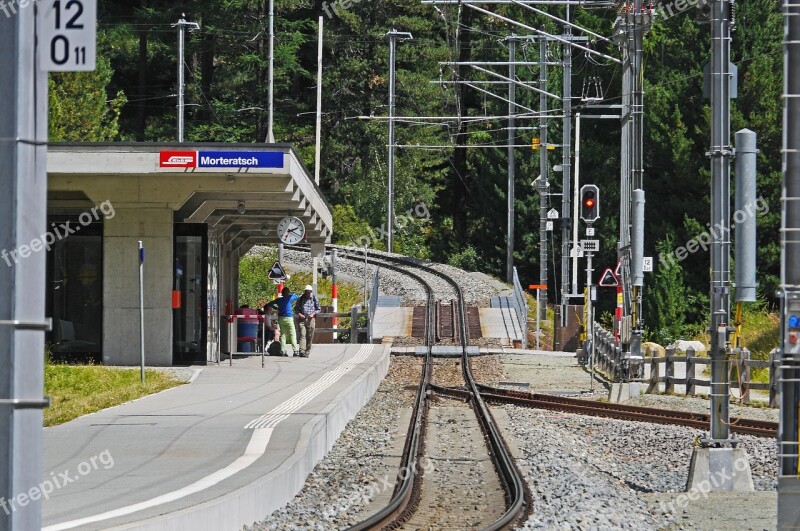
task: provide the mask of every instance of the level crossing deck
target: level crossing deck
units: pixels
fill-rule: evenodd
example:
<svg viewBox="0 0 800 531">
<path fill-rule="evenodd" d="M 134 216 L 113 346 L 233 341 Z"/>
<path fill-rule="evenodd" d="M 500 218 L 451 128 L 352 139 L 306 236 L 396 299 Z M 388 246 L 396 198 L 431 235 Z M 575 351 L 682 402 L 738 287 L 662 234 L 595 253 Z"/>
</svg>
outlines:
<svg viewBox="0 0 800 531">
<path fill-rule="evenodd" d="M 66 476 L 74 480 L 54 489 L 42 506 L 44 530 L 73 529 L 237 529 L 261 519 L 290 500 L 302 487 L 308 474 L 334 443 L 345 426 L 374 393 L 389 368 L 389 345 L 315 345 L 310 358 L 270 357 L 262 370 L 260 356 L 234 360 L 233 365 L 205 366 L 194 382 L 46 429 L 44 481 Z"/>
</svg>

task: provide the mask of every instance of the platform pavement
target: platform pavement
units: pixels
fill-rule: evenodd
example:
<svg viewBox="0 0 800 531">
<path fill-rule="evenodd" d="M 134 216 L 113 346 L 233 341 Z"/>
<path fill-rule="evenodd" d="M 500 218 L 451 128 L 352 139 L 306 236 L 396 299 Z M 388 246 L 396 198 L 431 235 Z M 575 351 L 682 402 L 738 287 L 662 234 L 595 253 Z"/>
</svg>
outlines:
<svg viewBox="0 0 800 531">
<path fill-rule="evenodd" d="M 52 491 L 43 505 L 44 530 L 69 529 L 237 529 L 261 519 L 291 499 L 299 491 L 318 460 L 330 449 L 347 423 L 371 397 L 388 370 L 390 345 L 316 345 L 310 358 L 269 358 L 262 370 L 260 357 L 235 359 L 232 368 L 226 364 L 205 367 L 194 382 L 71 421 L 45 430 L 45 481 L 53 481 L 65 471 L 74 481 Z"/>
</svg>

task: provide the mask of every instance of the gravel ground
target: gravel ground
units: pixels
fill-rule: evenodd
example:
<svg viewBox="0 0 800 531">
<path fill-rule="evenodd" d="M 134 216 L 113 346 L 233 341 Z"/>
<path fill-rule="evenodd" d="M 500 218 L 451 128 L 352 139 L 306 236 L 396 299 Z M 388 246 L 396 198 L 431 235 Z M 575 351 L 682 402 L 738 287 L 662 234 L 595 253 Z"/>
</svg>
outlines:
<svg viewBox="0 0 800 531">
<path fill-rule="evenodd" d="M 684 491 L 690 459 L 692 442 L 698 431 L 685 428 L 579 416 L 507 406 L 509 420 L 515 439 L 527 442 L 520 447 L 524 459 L 518 461 L 532 491 L 534 512 L 523 528 L 528 529 L 576 528 L 659 529 L 676 525 L 676 516 L 668 503 L 655 509 L 641 493 L 676 493 Z M 776 485 L 776 457 L 774 441 L 742 435 L 742 446 L 748 451 L 756 490 L 774 490 Z"/>
<path fill-rule="evenodd" d="M 434 361 L 433 382 L 437 385 L 448 387 L 464 386 L 463 372 L 462 367 L 461 360 L 455 358 L 435 359 Z M 502 374 L 502 369 L 498 355 L 486 355 L 471 358 L 471 366 L 473 377 L 479 382 L 497 382 Z"/>
<path fill-rule="evenodd" d="M 705 397 L 689 397 L 677 395 L 667 395 L 646 394 L 627 400 L 625 404 L 678 410 L 699 413 L 710 413 L 710 400 Z M 780 413 L 779 409 L 757 406 L 744 406 L 733 403 L 729 405 L 730 416 L 759 420 L 778 422 Z"/>
<path fill-rule="evenodd" d="M 525 525 L 525 529 L 683 529 L 774 529 L 776 474 L 776 450 L 774 440 L 741 436 L 742 444 L 749 454 L 756 493 L 712 493 L 688 504 L 684 494 L 693 440 L 699 432 L 693 429 L 588 417 L 507 406 L 508 426 L 520 449 L 519 465 L 526 476 L 534 498 L 534 513 Z M 607 397 L 605 388 L 595 383 L 596 394 L 588 394 L 589 376 L 571 357 L 542 354 L 504 355 L 500 360 L 506 380 L 530 383 L 533 392 L 568 394 L 594 399 Z M 626 403 L 707 413 L 709 406 L 708 399 L 658 395 L 643 395 Z M 731 415 L 768 420 L 776 420 L 776 411 L 765 408 L 732 406 Z"/>
</svg>

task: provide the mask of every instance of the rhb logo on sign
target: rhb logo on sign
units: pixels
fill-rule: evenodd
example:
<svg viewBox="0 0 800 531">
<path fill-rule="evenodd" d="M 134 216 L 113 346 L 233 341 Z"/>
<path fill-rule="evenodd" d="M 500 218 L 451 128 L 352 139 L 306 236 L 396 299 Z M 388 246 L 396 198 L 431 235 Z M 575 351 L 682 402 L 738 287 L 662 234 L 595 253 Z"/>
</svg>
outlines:
<svg viewBox="0 0 800 531">
<path fill-rule="evenodd" d="M 160 154 L 160 167 L 165 168 L 195 168 L 197 165 L 197 152 L 193 151 L 162 151 Z"/>
</svg>

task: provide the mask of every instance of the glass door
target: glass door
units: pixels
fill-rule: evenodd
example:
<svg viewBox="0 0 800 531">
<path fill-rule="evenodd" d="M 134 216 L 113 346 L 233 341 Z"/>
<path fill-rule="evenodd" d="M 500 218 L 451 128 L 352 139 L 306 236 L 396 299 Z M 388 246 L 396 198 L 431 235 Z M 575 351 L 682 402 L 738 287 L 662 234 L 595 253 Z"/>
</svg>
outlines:
<svg viewBox="0 0 800 531">
<path fill-rule="evenodd" d="M 173 309 L 173 365 L 205 364 L 207 343 L 206 327 L 207 313 L 207 230 L 206 224 L 187 224 L 179 223 L 174 225 L 174 252 L 172 305 Z"/>
<path fill-rule="evenodd" d="M 47 253 L 47 284 L 46 301 L 47 313 L 53 319 L 53 331 L 47 334 L 53 358 L 60 361 L 87 361 L 102 362 L 103 284 L 103 268 L 102 221 L 96 221 L 80 227 L 80 231 L 56 240 Z M 52 226 L 67 225 L 74 227 L 79 224 L 77 216 L 48 216 L 48 223 Z"/>
</svg>

